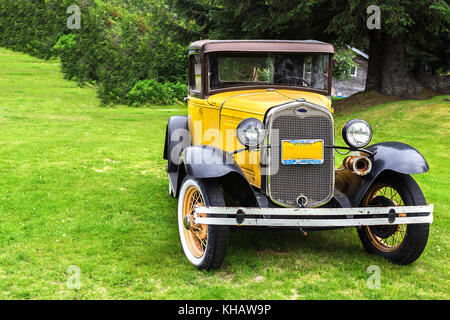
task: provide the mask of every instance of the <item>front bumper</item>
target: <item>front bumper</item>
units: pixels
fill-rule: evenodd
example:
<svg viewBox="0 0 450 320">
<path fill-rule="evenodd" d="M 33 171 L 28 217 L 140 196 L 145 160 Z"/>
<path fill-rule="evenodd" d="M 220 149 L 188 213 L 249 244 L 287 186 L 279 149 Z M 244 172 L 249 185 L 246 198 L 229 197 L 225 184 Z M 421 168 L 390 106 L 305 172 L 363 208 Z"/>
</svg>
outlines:
<svg viewBox="0 0 450 320">
<path fill-rule="evenodd" d="M 357 208 L 257 208 L 223 207 L 196 207 L 194 210 L 194 224 L 242 226 L 296 227 L 349 227 L 383 225 L 418 224 L 426 223 L 431 224 L 433 220 L 434 205 L 428 205 L 424 206 L 371 207 Z"/>
</svg>

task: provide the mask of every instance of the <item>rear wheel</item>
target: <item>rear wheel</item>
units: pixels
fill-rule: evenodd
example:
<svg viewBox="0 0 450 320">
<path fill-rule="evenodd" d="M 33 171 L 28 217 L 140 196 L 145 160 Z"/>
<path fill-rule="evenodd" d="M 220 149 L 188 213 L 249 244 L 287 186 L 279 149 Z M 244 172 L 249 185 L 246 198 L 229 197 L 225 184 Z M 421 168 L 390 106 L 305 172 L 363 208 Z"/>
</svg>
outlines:
<svg viewBox="0 0 450 320">
<path fill-rule="evenodd" d="M 397 264 L 405 265 L 413 262 L 419 258 L 425 247 L 428 239 L 429 231 L 429 224 L 411 224 L 405 225 L 367 226 L 357 230 L 362 243 L 367 252 L 376 254 L 384 257 Z M 386 175 L 381 178 L 370 187 L 363 200 L 362 205 L 366 207 L 373 206 L 381 207 L 396 206 L 426 205 L 426 201 L 420 188 L 410 175 L 393 174 L 391 175 Z"/>
<path fill-rule="evenodd" d="M 218 184 L 213 180 L 197 179 L 187 176 L 184 180 L 180 190 L 178 202 L 178 222 L 180 238 L 183 250 L 188 260 L 200 269 L 210 270 L 211 269 L 218 269 L 222 265 L 226 252 L 228 237 L 228 226 L 202 225 L 194 223 L 194 208 L 197 206 L 225 206 L 225 202 L 222 193 Z"/>
</svg>

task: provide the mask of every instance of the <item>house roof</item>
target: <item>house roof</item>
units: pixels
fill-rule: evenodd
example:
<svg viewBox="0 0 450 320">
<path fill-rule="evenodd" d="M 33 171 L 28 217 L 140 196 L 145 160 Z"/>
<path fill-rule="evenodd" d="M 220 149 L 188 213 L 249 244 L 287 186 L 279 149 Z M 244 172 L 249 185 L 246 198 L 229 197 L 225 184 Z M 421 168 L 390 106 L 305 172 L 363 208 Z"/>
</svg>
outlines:
<svg viewBox="0 0 450 320">
<path fill-rule="evenodd" d="M 350 47 L 353 52 L 354 50 L 354 52 L 368 60 L 369 60 L 369 56 L 365 53 L 358 49 L 353 47 Z"/>
<path fill-rule="evenodd" d="M 334 53 L 334 49 L 333 45 L 323 42 L 315 40 L 200 40 L 191 44 L 189 48 L 191 50 L 195 50 L 202 51 L 206 53 L 211 52 L 287 52 L 309 52 L 330 53 Z"/>
</svg>

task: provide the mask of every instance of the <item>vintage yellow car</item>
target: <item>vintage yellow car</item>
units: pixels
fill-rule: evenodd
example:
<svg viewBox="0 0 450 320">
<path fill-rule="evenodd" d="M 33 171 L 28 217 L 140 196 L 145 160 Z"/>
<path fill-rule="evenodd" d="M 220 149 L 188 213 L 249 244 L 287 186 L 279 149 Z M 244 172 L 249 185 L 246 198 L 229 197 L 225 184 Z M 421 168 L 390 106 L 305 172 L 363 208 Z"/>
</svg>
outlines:
<svg viewBox="0 0 450 320">
<path fill-rule="evenodd" d="M 263 232 L 269 228 L 292 228 L 304 233 L 311 231 L 355 226 L 364 247 L 368 252 L 378 254 L 398 264 L 410 264 L 422 254 L 428 240 L 429 226 L 433 220 L 433 206 L 427 204 L 419 187 L 410 175 L 426 172 L 429 168 L 423 156 L 411 146 L 397 142 L 380 143 L 368 146 L 372 138 L 372 129 L 366 121 L 352 118 L 343 128 L 342 134 L 347 146 L 335 146 L 333 111 L 330 99 L 334 48 L 331 44 L 316 41 L 220 40 L 203 40 L 190 44 L 188 61 L 189 79 L 188 116 L 175 116 L 170 118 L 167 125 L 164 157 L 167 161 L 170 195 L 178 198 L 178 226 L 182 248 L 189 261 L 200 269 L 217 269 L 222 265 L 226 252 L 229 227 L 241 227 L 260 228 Z M 335 163 L 335 152 L 348 155 L 338 169 Z"/>
</svg>

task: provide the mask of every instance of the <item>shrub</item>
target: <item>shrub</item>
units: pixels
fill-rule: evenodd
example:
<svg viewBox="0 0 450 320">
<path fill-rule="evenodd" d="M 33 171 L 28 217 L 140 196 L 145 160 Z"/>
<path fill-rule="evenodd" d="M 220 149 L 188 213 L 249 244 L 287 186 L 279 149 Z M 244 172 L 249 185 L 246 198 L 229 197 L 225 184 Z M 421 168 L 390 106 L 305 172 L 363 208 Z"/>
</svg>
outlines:
<svg viewBox="0 0 450 320">
<path fill-rule="evenodd" d="M 173 83 L 169 82 L 161 83 L 153 79 L 139 81 L 128 94 L 128 103 L 133 106 L 137 106 L 149 104 L 159 104 L 164 105 L 177 103 L 183 101 L 183 99 L 187 94 L 187 86 L 183 84 L 179 83 Z"/>
<path fill-rule="evenodd" d="M 70 4 L 68 0 L 59 1 L 55 0 L 39 1 L 13 0 L 2 0 L 0 3 L 0 45 L 10 48 L 14 50 L 20 51 L 43 58 L 49 58 L 53 55 L 52 48 L 59 38 L 64 32 L 63 26 L 67 17 L 64 12 Z"/>
<path fill-rule="evenodd" d="M 179 96 L 183 90 L 177 82 L 186 82 L 187 74 L 187 39 L 179 39 L 176 18 L 160 0 L 131 1 L 119 0 L 114 1 L 100 0 L 41 0 L 37 1 L 21 0 L 1 0 L 0 8 L 0 45 L 45 58 L 60 56 L 62 68 L 66 78 L 75 80 L 81 83 L 97 83 L 97 92 L 102 104 L 128 103 L 128 94 L 139 81 L 147 79 L 156 79 L 165 86 L 165 92 L 177 91 L 177 93 L 155 99 L 159 101 L 174 101 L 173 96 Z M 81 12 L 81 30 L 71 30 L 67 29 L 67 9 L 69 5 L 79 5 Z M 175 84 L 164 84 L 171 81 Z M 7 16 L 2 12 L 8 12 Z"/>
<path fill-rule="evenodd" d="M 355 54 L 350 48 L 344 47 L 337 47 L 336 52 L 333 58 L 334 62 L 333 71 L 333 77 L 337 79 L 342 81 L 347 80 L 351 78 L 350 70 L 358 65 L 353 61 Z"/>
</svg>

